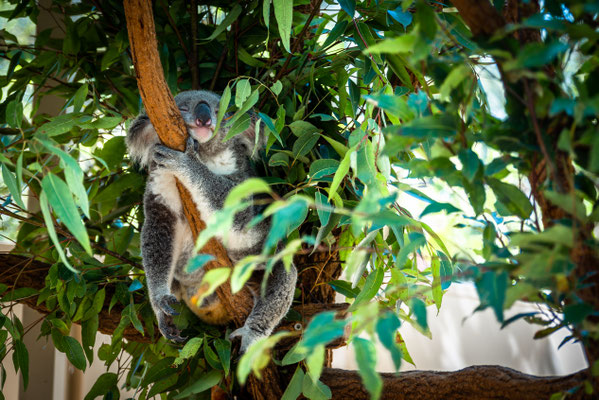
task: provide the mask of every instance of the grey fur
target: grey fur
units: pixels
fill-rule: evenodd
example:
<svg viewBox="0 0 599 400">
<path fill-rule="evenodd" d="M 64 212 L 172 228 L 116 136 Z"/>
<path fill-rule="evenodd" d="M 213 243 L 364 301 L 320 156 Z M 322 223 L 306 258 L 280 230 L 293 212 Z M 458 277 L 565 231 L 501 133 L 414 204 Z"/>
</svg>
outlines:
<svg viewBox="0 0 599 400">
<path fill-rule="evenodd" d="M 220 97 L 214 93 L 205 91 L 187 91 L 176 96 L 175 100 L 188 127 L 188 138 L 185 152 L 176 151 L 159 144 L 159 139 L 146 114 L 142 112 L 131 124 L 126 140 L 131 157 L 143 167 L 148 168 L 149 175 L 144 198 L 145 221 L 141 235 L 143 261 L 151 304 L 157 317 L 160 331 L 166 338 L 177 341 L 184 341 L 171 319 L 177 312 L 172 308 L 185 294 L 198 288 L 204 273 L 203 269 L 188 275 L 184 269 L 193 252 L 193 239 L 187 222 L 182 213 L 182 208 L 174 182 L 176 176 L 189 191 L 204 221 L 223 207 L 223 203 L 230 190 L 238 184 L 255 175 L 250 163 L 250 157 L 254 153 L 255 135 L 253 122 L 247 131 L 223 143 L 228 130 L 222 127 L 215 135 L 208 136 L 213 130 Z M 287 312 L 292 301 L 297 275 L 294 266 L 288 273 L 281 262 L 277 262 L 268 278 L 265 295 L 256 297 L 254 306 L 243 327 L 232 333 L 231 337 L 241 337 L 241 352 L 245 351 L 249 345 L 260 338 L 269 336 Z M 246 228 L 246 224 L 261 211 L 255 205 L 236 214 L 232 232 L 227 236 L 235 238 L 224 243 L 233 261 L 261 252 L 271 221 L 265 220 L 251 228 Z M 217 299 L 214 295 L 204 300 L 203 307 Z M 210 119 L 206 107 L 200 103 L 207 104 L 212 114 Z M 202 113 L 201 118 L 193 112 Z"/>
</svg>

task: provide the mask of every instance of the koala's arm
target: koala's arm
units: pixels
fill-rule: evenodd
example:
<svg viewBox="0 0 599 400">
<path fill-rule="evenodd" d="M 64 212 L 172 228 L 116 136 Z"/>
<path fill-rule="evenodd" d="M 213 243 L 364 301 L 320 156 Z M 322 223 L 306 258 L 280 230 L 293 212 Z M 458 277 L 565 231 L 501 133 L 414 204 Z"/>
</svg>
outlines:
<svg viewBox="0 0 599 400">
<path fill-rule="evenodd" d="M 241 338 L 241 345 L 240 350 L 243 354 L 251 344 L 259 339 L 270 336 L 273 330 L 280 322 L 289 310 L 292 302 L 296 284 L 297 276 L 297 271 L 293 264 L 288 272 L 280 260 L 274 266 L 268 278 L 264 296 L 256 296 L 255 304 L 243 327 L 236 330 L 229 336 Z"/>
<path fill-rule="evenodd" d="M 159 167 L 168 169 L 178 178 L 189 191 L 195 203 L 203 218 L 207 219 L 215 212 L 222 209 L 226 198 L 230 191 L 246 177 L 239 177 L 235 174 L 229 175 L 217 175 L 199 160 L 193 146 L 198 144 L 189 136 L 185 152 L 180 152 L 161 145 L 154 146 L 154 160 Z M 253 206 L 236 214 L 234 229 L 242 230 L 256 213 Z"/>
<path fill-rule="evenodd" d="M 162 334 L 168 339 L 181 342 L 185 339 L 180 336 L 180 331 L 173 325 L 172 316 L 179 314 L 172 307 L 179 302 L 171 292 L 171 283 L 173 275 L 174 256 L 174 250 L 176 235 L 176 226 L 177 216 L 164 204 L 160 200 L 156 194 L 146 194 L 144 201 L 144 208 L 145 220 L 141 233 L 142 257 L 151 304 L 157 319 L 159 328 Z"/>
</svg>

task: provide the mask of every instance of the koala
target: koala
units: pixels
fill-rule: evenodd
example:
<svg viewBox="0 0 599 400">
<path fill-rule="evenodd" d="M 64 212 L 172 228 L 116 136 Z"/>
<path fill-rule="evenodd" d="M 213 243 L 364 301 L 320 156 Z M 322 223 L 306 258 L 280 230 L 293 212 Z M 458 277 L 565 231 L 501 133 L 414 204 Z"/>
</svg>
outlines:
<svg viewBox="0 0 599 400">
<path fill-rule="evenodd" d="M 249 160 L 254 151 L 256 133 L 253 122 L 248 130 L 224 142 L 228 129 L 223 126 L 214 132 L 220 97 L 214 93 L 206 91 L 187 91 L 176 95 L 175 101 L 186 124 L 188 133 L 185 152 L 177 151 L 162 145 L 147 115 L 143 111 L 131 124 L 125 140 L 132 160 L 149 171 L 143 202 L 145 218 L 141 233 L 142 256 L 150 300 L 161 334 L 170 340 L 181 342 L 185 340 L 172 321 L 177 313 L 173 306 L 183 299 L 197 315 L 208 323 L 223 324 L 231 320 L 230 316 L 224 315 L 216 294 L 209 295 L 198 307 L 189 300 L 199 289 L 204 272 L 202 268 L 187 274 L 184 269 L 193 254 L 194 242 L 175 183 L 175 177 L 186 187 L 205 222 L 217 211 L 222 209 L 225 198 L 234 187 L 245 180 L 256 175 Z M 230 337 L 241 337 L 241 352 L 245 352 L 249 345 L 260 338 L 269 336 L 287 312 L 292 302 L 297 276 L 295 266 L 287 271 L 281 262 L 277 262 L 269 275 L 264 296 L 254 295 L 254 306 L 243 327 L 233 332 Z M 233 227 L 224 244 L 230 258 L 235 262 L 249 255 L 261 253 L 271 222 L 266 219 L 250 228 L 246 225 L 261 212 L 260 206 L 251 206 L 235 215 Z"/>
</svg>

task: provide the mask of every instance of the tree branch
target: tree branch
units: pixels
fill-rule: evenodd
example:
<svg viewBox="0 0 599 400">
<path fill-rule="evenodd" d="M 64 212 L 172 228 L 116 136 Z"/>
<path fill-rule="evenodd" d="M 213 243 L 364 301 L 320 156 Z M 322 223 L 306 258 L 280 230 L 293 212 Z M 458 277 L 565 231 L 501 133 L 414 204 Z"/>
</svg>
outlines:
<svg viewBox="0 0 599 400">
<path fill-rule="evenodd" d="M 541 377 L 525 374 L 506 367 L 496 366 L 473 366 L 457 371 L 448 372 L 428 371 L 408 371 L 397 374 L 389 373 L 382 373 L 383 385 L 383 391 L 381 397 L 386 400 L 412 400 L 419 399 L 432 400 L 463 399 L 507 399 L 530 400 L 549 399 L 553 393 L 568 391 L 573 388 L 579 387 L 568 399 L 592 398 L 585 396 L 584 389 L 580 387 L 584 383 L 586 376 L 586 371 L 580 371 L 573 374 L 561 377 Z M 354 371 L 329 368 L 325 368 L 321 377 L 321 381 L 331 388 L 333 399 L 369 400 L 370 396 L 362 384 L 359 375 Z"/>
<path fill-rule="evenodd" d="M 505 26 L 505 22 L 503 18 L 488 0 L 453 0 L 452 3 L 458 10 L 460 15 L 476 37 L 478 35 L 488 36 L 492 35 Z"/>
</svg>

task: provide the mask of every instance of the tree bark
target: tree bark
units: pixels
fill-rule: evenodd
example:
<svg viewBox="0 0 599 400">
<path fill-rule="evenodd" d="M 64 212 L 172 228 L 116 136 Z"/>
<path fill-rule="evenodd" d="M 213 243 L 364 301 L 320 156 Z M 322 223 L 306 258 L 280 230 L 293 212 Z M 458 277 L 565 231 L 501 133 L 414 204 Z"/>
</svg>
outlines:
<svg viewBox="0 0 599 400">
<path fill-rule="evenodd" d="M 577 388 L 568 399 L 575 399 L 592 398 L 586 395 L 582 386 L 586 376 L 586 371 L 581 371 L 562 377 L 538 377 L 522 373 L 509 368 L 498 366 L 473 366 L 457 371 L 449 372 L 427 371 L 408 371 L 397 374 L 389 373 L 382 373 L 383 387 L 381 399 L 390 400 L 444 400 L 451 399 L 460 400 L 481 399 L 506 400 L 535 400 L 548 399 L 555 393 L 568 391 L 573 388 Z M 321 377 L 321 381 L 330 387 L 334 399 L 369 400 L 370 396 L 362 384 L 359 376 L 355 371 L 351 371 L 329 368 L 325 368 Z"/>
</svg>

